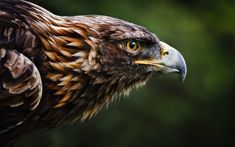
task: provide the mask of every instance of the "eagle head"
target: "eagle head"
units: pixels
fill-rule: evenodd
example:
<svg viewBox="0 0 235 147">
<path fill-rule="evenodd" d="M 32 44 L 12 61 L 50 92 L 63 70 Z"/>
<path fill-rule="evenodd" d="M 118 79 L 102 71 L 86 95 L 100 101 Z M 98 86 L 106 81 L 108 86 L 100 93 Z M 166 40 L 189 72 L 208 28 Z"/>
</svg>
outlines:
<svg viewBox="0 0 235 147">
<path fill-rule="evenodd" d="M 90 37 L 96 42 L 96 57 L 94 60 L 99 63 L 100 67 L 100 71 L 105 74 L 113 75 L 112 80 L 116 80 L 117 83 L 121 82 L 128 83 L 128 82 L 133 84 L 138 81 L 144 82 L 151 75 L 155 73 L 169 73 L 174 72 L 180 74 L 182 81 L 185 79 L 187 70 L 185 61 L 183 57 L 177 50 L 165 43 L 159 40 L 157 36 L 148 30 L 144 27 L 122 20 L 111 17 L 106 16 L 94 15 L 90 15 L 86 16 L 79 16 L 75 19 L 79 22 L 83 22 L 83 25 L 86 25 L 95 35 L 91 33 Z"/>
</svg>

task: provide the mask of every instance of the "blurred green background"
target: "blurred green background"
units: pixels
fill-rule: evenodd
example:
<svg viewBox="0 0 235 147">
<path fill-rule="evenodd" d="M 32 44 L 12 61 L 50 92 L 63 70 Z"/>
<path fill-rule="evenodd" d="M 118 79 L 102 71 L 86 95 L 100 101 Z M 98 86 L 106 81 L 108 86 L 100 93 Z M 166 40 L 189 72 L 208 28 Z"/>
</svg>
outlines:
<svg viewBox="0 0 235 147">
<path fill-rule="evenodd" d="M 101 0 L 97 1 L 87 0 L 30 0 L 57 14 L 64 15 L 99 14 L 107 15 L 127 20 L 146 27 L 157 35 L 162 40 L 177 48 L 185 57 L 188 67 L 188 76 L 184 83 L 179 82 L 175 75 L 159 76 L 155 76 L 149 81 L 145 87 L 133 91 L 128 98 L 123 98 L 117 103 L 111 105 L 108 109 L 104 109 L 94 118 L 83 123 L 78 122 L 72 125 L 66 125 L 50 130 L 41 130 L 25 136 L 15 146 L 22 147 L 128 147 L 206 147 L 210 146 L 231 147 L 235 147 L 235 78 L 234 74 L 235 64 L 235 0 L 193 0 L 189 1 L 185 0 L 144 0 L 140 1 L 132 0 Z"/>
</svg>

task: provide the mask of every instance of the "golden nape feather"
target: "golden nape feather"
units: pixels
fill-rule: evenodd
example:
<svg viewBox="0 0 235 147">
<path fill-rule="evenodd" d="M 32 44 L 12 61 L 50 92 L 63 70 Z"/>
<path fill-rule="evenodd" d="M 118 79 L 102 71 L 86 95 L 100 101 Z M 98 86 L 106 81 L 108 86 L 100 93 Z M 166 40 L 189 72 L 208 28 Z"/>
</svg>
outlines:
<svg viewBox="0 0 235 147">
<path fill-rule="evenodd" d="M 54 127 L 66 122 L 72 122 L 78 120 L 85 120 L 93 116 L 105 105 L 107 105 L 118 96 L 128 93 L 132 88 L 142 85 L 154 74 L 174 72 L 179 73 L 184 81 L 186 74 L 186 65 L 183 57 L 177 50 L 161 41 L 152 33 L 145 28 L 126 21 L 106 16 L 94 15 L 89 15 L 68 17 L 55 15 L 43 8 L 39 6 L 29 2 L 21 0 L 0 0 L 0 121 L 0 143 L 1 147 L 13 144 L 17 138 L 36 129 Z"/>
</svg>

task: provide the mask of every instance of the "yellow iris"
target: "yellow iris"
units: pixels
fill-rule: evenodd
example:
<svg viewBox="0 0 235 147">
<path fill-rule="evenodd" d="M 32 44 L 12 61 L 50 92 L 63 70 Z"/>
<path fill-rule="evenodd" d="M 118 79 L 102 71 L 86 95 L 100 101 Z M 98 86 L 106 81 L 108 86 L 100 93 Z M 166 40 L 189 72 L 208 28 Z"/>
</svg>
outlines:
<svg viewBox="0 0 235 147">
<path fill-rule="evenodd" d="M 131 40 L 127 42 L 126 45 L 127 49 L 132 50 L 136 50 L 140 48 L 140 46 L 138 42 Z"/>
</svg>

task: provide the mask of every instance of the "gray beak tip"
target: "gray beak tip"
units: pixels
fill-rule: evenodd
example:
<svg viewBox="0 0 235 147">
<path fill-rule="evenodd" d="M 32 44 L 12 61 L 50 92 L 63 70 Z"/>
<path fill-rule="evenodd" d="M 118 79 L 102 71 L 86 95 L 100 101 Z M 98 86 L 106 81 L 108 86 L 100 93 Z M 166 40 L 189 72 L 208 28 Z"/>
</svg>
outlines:
<svg viewBox="0 0 235 147">
<path fill-rule="evenodd" d="M 181 72 L 180 70 L 180 78 L 182 82 L 184 82 L 186 78 L 186 72 L 182 70 Z"/>
<path fill-rule="evenodd" d="M 180 54 L 180 59 L 181 59 L 179 64 L 178 67 L 181 78 L 182 83 L 184 81 L 185 81 L 187 73 L 187 68 L 186 63 L 182 55 L 180 53 L 179 56 Z"/>
</svg>

